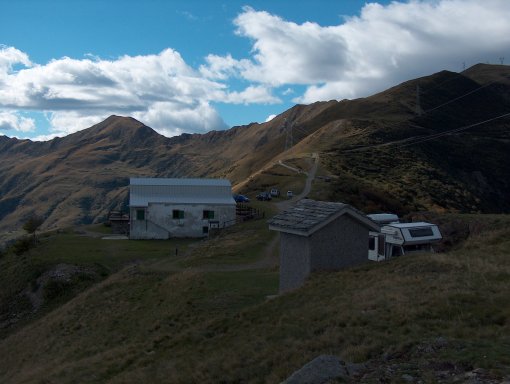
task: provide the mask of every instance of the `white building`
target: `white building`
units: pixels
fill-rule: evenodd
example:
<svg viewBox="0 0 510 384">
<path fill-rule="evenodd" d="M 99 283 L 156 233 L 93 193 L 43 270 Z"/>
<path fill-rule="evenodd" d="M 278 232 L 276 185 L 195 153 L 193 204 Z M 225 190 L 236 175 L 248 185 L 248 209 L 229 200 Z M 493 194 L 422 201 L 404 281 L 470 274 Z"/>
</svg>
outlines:
<svg viewBox="0 0 510 384">
<path fill-rule="evenodd" d="M 130 178 L 130 239 L 167 239 L 173 237 L 200 237 L 207 236 L 210 228 L 222 228 L 234 224 L 236 216 L 236 205 L 232 196 L 231 183 L 225 179 L 189 179 L 167 178 Z"/>
</svg>

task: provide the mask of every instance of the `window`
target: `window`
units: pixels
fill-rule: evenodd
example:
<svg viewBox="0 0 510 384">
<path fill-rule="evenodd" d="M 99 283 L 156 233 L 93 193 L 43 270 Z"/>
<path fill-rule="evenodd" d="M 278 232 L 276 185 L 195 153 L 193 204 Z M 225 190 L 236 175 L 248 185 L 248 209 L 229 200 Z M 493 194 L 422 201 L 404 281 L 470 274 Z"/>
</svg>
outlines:
<svg viewBox="0 0 510 384">
<path fill-rule="evenodd" d="M 143 209 L 137 209 L 136 212 L 136 220 L 145 220 L 145 210 Z"/>
<path fill-rule="evenodd" d="M 203 213 L 203 219 L 214 219 L 214 211 L 208 210 L 204 210 Z"/>
<path fill-rule="evenodd" d="M 423 228 L 419 228 L 409 229 L 409 234 L 410 232 L 411 237 L 420 237 L 433 236 L 433 232 L 431 227 L 427 227 Z"/>
<path fill-rule="evenodd" d="M 375 250 L 375 238 L 373 237 L 369 237 L 369 250 Z"/>
<path fill-rule="evenodd" d="M 173 219 L 183 219 L 184 217 L 184 211 L 182 210 L 173 210 L 172 215 Z"/>
<path fill-rule="evenodd" d="M 209 227 L 207 226 L 203 226 L 203 234 L 208 234 L 209 230 Z"/>
</svg>

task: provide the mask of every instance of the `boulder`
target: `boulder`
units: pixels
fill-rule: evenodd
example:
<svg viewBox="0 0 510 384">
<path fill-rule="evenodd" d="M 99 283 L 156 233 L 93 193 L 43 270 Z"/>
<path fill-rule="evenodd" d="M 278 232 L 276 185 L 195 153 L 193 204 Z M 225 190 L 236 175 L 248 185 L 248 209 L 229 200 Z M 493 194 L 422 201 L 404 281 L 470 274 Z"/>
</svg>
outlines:
<svg viewBox="0 0 510 384">
<path fill-rule="evenodd" d="M 340 378 L 345 379 L 349 379 L 349 372 L 345 362 L 339 359 L 338 357 L 330 355 L 321 355 L 303 366 L 302 368 L 295 372 L 283 382 L 280 384 L 325 384 L 331 380 Z"/>
</svg>

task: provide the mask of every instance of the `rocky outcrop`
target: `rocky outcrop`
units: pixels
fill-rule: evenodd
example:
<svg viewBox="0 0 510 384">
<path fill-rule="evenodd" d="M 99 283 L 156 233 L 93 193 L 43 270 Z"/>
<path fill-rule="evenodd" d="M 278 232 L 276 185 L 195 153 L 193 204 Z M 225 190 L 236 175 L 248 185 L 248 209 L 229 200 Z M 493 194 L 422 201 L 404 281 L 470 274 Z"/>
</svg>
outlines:
<svg viewBox="0 0 510 384">
<path fill-rule="evenodd" d="M 325 384 L 337 379 L 348 380 L 356 376 L 364 369 L 364 365 L 346 362 L 333 355 L 320 355 L 295 372 L 281 384 Z"/>
</svg>

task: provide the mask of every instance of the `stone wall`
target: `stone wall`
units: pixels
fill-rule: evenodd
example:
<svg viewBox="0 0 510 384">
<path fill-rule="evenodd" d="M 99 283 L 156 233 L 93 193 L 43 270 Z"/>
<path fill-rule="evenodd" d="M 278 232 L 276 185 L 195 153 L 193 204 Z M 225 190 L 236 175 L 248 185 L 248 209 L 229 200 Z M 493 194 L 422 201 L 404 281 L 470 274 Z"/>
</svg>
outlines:
<svg viewBox="0 0 510 384">
<path fill-rule="evenodd" d="M 310 248 L 308 238 L 302 236 L 281 232 L 280 233 L 280 284 L 279 291 L 283 292 L 300 287 L 304 282 L 310 273 Z"/>
<path fill-rule="evenodd" d="M 145 220 L 137 220 L 136 210 L 141 208 L 132 207 L 130 212 L 131 218 L 131 224 L 130 239 L 165 239 L 173 237 L 201 237 L 208 236 L 203 227 L 209 227 L 209 221 L 218 221 L 220 228 L 235 223 L 235 205 L 216 205 L 194 204 L 150 204 L 145 210 Z M 214 217 L 209 219 L 203 219 L 203 210 L 214 211 Z M 184 212 L 183 218 L 174 218 L 173 210 L 179 210 Z"/>
<path fill-rule="evenodd" d="M 368 261 L 368 237 L 369 230 L 358 221 L 352 218 L 350 215 L 344 214 L 314 233 L 310 237 L 310 244 L 312 250 L 311 265 L 310 267 L 311 271 L 328 270 L 336 270 L 363 263 Z"/>
</svg>

